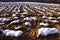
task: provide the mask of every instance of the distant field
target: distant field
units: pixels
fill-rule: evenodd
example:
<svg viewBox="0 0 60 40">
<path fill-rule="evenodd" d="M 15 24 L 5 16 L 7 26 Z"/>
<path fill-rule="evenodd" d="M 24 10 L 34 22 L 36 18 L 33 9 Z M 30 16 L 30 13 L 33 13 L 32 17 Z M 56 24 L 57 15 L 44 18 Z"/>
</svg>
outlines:
<svg viewBox="0 0 60 40">
<path fill-rule="evenodd" d="M 39 2 L 50 3 L 60 3 L 60 0 L 0 0 L 2 3 L 2 1 L 5 2 L 22 2 L 20 1 L 29 2 Z"/>
</svg>

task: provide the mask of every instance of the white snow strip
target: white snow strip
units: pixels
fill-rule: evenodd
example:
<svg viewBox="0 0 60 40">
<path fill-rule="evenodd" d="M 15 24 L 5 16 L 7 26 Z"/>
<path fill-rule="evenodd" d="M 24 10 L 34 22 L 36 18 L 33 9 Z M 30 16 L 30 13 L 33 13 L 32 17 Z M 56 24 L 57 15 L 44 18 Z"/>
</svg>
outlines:
<svg viewBox="0 0 60 40">
<path fill-rule="evenodd" d="M 41 22 L 40 25 L 44 26 L 48 26 L 50 24 Z"/>
<path fill-rule="evenodd" d="M 51 20 L 51 22 L 58 23 L 58 21 L 56 20 Z"/>
<path fill-rule="evenodd" d="M 45 35 L 51 34 L 60 33 L 60 31 L 56 28 L 40 28 L 38 31 L 38 35 L 47 36 Z"/>
<path fill-rule="evenodd" d="M 8 18 L 0 18 L 1 23 L 2 22 L 7 22 L 11 20 Z"/>
<path fill-rule="evenodd" d="M 48 17 L 48 19 L 57 19 L 54 17 Z"/>
<path fill-rule="evenodd" d="M 18 19 L 18 17 L 14 17 L 13 19 Z"/>
<path fill-rule="evenodd" d="M 10 20 L 9 18 L 3 18 L 2 22 L 3 20 L 3 22 L 7 21 L 11 21 Z"/>
<path fill-rule="evenodd" d="M 37 20 L 37 18 L 35 17 L 24 17 L 26 18 L 22 19 L 27 21 L 30 20 L 28 21 Z"/>
<path fill-rule="evenodd" d="M 4 18 L 0 18 L 0 21 L 4 20 L 2 19 Z"/>
<path fill-rule="evenodd" d="M 17 37 L 22 35 L 23 33 L 24 32 L 19 30 L 17 31 L 11 30 L 5 29 L 7 30 L 2 30 L 3 34 L 7 36 L 13 36 Z"/>
<path fill-rule="evenodd" d="M 15 20 L 10 23 L 10 24 L 15 23 L 19 23 L 19 20 Z"/>
<path fill-rule="evenodd" d="M 25 17 L 23 20 L 29 21 L 27 20 L 32 21 L 32 19 L 28 17 Z"/>
<path fill-rule="evenodd" d="M 38 20 L 37 19 L 36 17 L 30 17 L 30 19 L 34 20 Z"/>
</svg>

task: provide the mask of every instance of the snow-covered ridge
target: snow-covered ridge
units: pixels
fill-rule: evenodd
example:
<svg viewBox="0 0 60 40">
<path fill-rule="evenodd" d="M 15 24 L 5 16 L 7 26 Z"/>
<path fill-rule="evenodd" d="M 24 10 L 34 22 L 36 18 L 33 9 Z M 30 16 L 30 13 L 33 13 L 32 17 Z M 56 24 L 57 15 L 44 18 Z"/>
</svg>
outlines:
<svg viewBox="0 0 60 40">
<path fill-rule="evenodd" d="M 60 34 L 60 30 L 59 30 L 56 28 L 40 28 L 38 31 L 38 35 L 40 35 L 45 36 L 49 34 L 53 34 L 57 33 Z"/>
<path fill-rule="evenodd" d="M 8 18 L 0 18 L 1 23 L 2 22 L 7 22 L 11 20 Z"/>
<path fill-rule="evenodd" d="M 5 30 L 1 30 L 4 35 L 9 36 L 13 36 L 17 37 L 22 35 L 23 33 L 24 32 L 19 30 L 17 31 L 7 29 Z"/>
<path fill-rule="evenodd" d="M 37 18 L 36 17 L 32 17 L 28 18 L 30 17 L 24 17 L 26 18 L 22 19 L 27 21 L 30 20 L 28 21 L 37 20 Z"/>
</svg>

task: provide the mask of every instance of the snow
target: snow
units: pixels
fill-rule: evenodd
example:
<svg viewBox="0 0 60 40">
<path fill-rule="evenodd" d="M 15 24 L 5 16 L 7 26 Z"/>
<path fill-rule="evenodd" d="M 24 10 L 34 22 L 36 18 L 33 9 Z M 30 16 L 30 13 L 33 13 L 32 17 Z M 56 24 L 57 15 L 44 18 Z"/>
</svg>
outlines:
<svg viewBox="0 0 60 40">
<path fill-rule="evenodd" d="M 20 9 L 18 9 L 17 12 L 20 12 Z"/>
<path fill-rule="evenodd" d="M 29 22 L 25 22 L 25 25 L 31 26 L 32 24 Z"/>
<path fill-rule="evenodd" d="M 2 19 L 4 18 L 0 18 L 0 21 L 4 20 Z"/>
<path fill-rule="evenodd" d="M 11 30 L 5 29 L 7 30 L 2 30 L 3 34 L 5 34 Z"/>
<path fill-rule="evenodd" d="M 15 31 L 11 30 L 12 31 L 9 31 L 4 35 L 9 36 L 15 36 Z"/>
<path fill-rule="evenodd" d="M 14 13 L 13 12 L 12 17 L 17 17 L 18 12 Z"/>
<path fill-rule="evenodd" d="M 24 33 L 21 31 L 16 31 L 15 34 L 16 37 L 20 36 Z"/>
<path fill-rule="evenodd" d="M 48 17 L 50 19 L 54 19 L 52 17 Z"/>
<path fill-rule="evenodd" d="M 38 20 L 37 19 L 36 17 L 30 17 L 30 19 L 34 20 Z"/>
<path fill-rule="evenodd" d="M 48 26 L 48 23 L 45 23 L 41 22 L 40 25 L 44 26 Z"/>
<path fill-rule="evenodd" d="M 7 22 L 11 20 L 8 18 L 0 18 L 1 23 L 2 22 Z"/>
<path fill-rule="evenodd" d="M 44 16 L 41 17 L 43 18 L 48 18 L 48 17 L 44 15 Z"/>
<path fill-rule="evenodd" d="M 14 17 L 13 19 L 18 19 L 18 17 Z"/>
<path fill-rule="evenodd" d="M 17 37 L 22 35 L 23 33 L 24 32 L 19 30 L 17 31 L 11 30 L 5 29 L 7 30 L 2 30 L 3 34 L 7 36 L 13 36 Z"/>
<path fill-rule="evenodd" d="M 15 23 L 19 23 L 19 20 L 15 20 L 10 23 L 10 24 Z"/>
<path fill-rule="evenodd" d="M 58 21 L 56 20 L 51 20 L 51 22 L 58 23 Z"/>
<path fill-rule="evenodd" d="M 22 26 L 21 26 L 18 26 L 13 28 L 18 29 L 22 28 Z"/>
<path fill-rule="evenodd" d="M 14 14 L 11 16 L 15 17 L 18 15 Z"/>
<path fill-rule="evenodd" d="M 48 17 L 48 19 L 57 19 L 54 17 Z"/>
<path fill-rule="evenodd" d="M 7 22 L 11 20 L 8 18 L 3 18 L 2 22 Z"/>
<path fill-rule="evenodd" d="M 43 25 L 45 23 L 41 22 L 40 25 Z"/>
<path fill-rule="evenodd" d="M 55 28 L 41 28 L 38 30 L 38 34 L 44 36 L 49 35 L 47 34 L 52 34 L 60 32 L 59 31 L 59 30 Z"/>
<path fill-rule="evenodd" d="M 23 20 L 29 21 L 27 20 L 32 21 L 32 19 L 28 17 L 25 17 Z"/>
<path fill-rule="evenodd" d="M 28 21 L 37 20 L 37 18 L 35 17 L 24 17 L 26 18 L 22 19 L 27 21 L 30 20 Z"/>
</svg>

